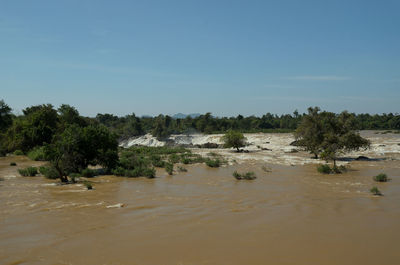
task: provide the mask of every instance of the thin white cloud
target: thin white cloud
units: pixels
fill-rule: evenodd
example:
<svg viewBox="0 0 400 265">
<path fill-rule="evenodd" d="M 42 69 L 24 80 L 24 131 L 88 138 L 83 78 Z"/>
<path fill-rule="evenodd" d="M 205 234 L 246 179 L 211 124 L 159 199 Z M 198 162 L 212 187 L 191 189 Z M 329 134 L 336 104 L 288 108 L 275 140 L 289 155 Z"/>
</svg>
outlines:
<svg viewBox="0 0 400 265">
<path fill-rule="evenodd" d="M 341 81 L 353 79 L 350 77 L 346 76 L 342 76 L 324 75 L 326 76 L 320 75 L 305 75 L 303 76 L 292 76 L 284 78 L 284 79 L 293 80 L 301 80 L 320 81 Z"/>
</svg>

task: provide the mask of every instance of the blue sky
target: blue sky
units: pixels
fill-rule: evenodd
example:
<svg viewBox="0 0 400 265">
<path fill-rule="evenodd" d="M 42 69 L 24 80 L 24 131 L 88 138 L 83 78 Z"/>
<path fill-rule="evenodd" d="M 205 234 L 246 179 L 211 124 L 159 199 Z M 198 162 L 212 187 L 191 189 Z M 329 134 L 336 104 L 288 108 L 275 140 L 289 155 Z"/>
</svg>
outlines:
<svg viewBox="0 0 400 265">
<path fill-rule="evenodd" d="M 323 109 L 336 112 L 347 110 L 358 113 L 400 112 L 400 1 L 383 0 L 337 1 L 280 0 L 274 1 L 193 1 L 189 0 L 175 1 L 70 0 L 60 1 L 0 0 L 0 95 L 16 112 L 33 104 L 51 103 L 56 106 L 65 103 L 75 106 L 83 115 L 93 116 L 102 113 L 150 115 L 182 113 L 211 112 L 216 116 L 247 115 L 261 115 L 267 112 L 278 113 L 291 113 L 296 109 L 302 112 L 309 106 L 319 106 Z"/>
</svg>

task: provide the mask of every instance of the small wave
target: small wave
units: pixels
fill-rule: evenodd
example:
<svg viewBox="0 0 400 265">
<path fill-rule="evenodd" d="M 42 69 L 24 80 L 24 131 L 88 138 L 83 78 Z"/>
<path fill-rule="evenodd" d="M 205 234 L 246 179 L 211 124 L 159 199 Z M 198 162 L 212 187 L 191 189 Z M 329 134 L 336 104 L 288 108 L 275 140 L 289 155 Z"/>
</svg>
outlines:
<svg viewBox="0 0 400 265">
<path fill-rule="evenodd" d="M 106 208 L 121 208 L 125 206 L 125 204 L 121 203 L 116 203 L 118 204 L 110 205 L 106 206 Z"/>
</svg>

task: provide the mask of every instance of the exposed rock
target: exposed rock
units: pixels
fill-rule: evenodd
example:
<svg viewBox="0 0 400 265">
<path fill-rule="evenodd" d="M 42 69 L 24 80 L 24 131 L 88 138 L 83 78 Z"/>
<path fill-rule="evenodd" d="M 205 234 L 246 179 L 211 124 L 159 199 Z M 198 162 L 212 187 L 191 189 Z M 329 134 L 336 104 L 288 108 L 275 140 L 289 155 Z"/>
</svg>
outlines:
<svg viewBox="0 0 400 265">
<path fill-rule="evenodd" d="M 365 156 L 360 156 L 358 157 L 354 160 L 361 161 L 367 161 L 371 159 Z"/>
</svg>

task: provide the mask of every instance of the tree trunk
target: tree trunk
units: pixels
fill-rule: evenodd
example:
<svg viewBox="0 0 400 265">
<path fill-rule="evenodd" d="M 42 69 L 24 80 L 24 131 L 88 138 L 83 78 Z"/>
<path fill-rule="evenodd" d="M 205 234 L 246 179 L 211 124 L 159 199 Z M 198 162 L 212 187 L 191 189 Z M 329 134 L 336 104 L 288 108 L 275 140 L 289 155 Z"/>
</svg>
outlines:
<svg viewBox="0 0 400 265">
<path fill-rule="evenodd" d="M 318 154 L 316 153 L 314 153 L 314 158 L 317 159 L 318 159 Z"/>
<path fill-rule="evenodd" d="M 237 148 L 237 152 L 240 152 L 239 147 L 235 147 Z"/>
</svg>

